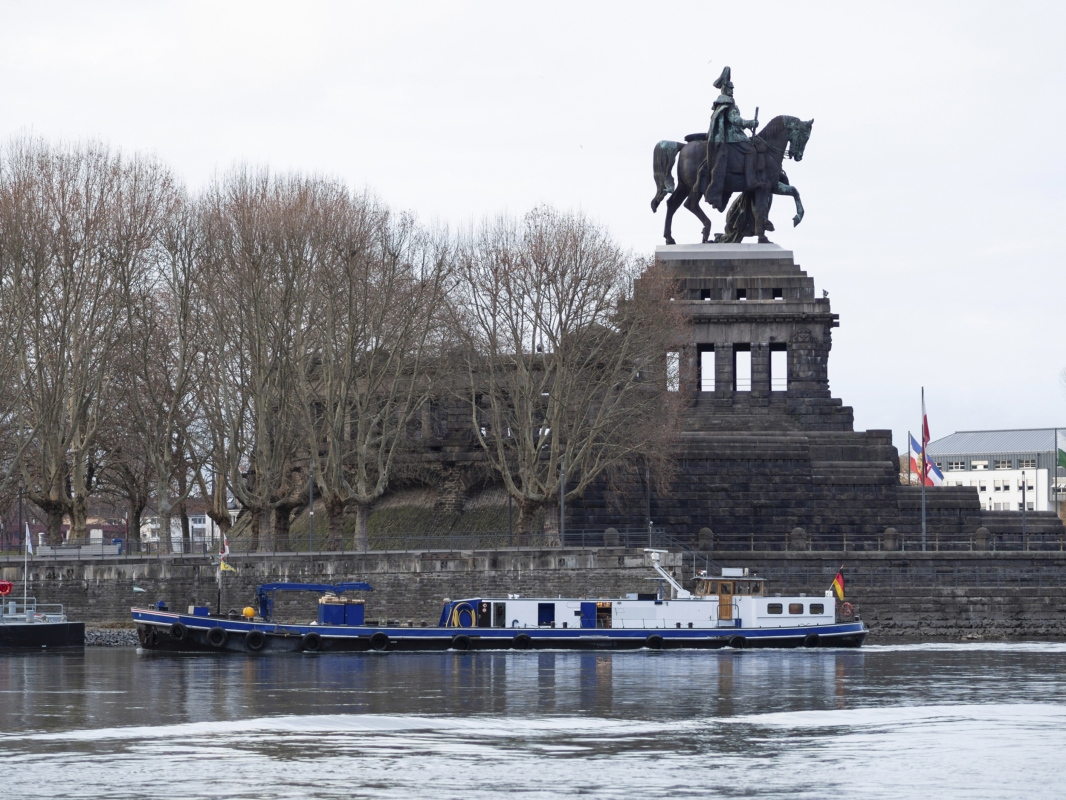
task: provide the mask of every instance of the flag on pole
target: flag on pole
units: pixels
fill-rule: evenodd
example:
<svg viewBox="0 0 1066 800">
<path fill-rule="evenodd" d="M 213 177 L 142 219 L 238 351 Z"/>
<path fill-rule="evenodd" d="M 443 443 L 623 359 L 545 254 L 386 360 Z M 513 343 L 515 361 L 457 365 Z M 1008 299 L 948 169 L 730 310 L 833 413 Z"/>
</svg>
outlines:
<svg viewBox="0 0 1066 800">
<path fill-rule="evenodd" d="M 225 561 L 228 556 L 230 551 L 228 542 L 228 538 L 223 531 L 222 536 L 219 568 L 220 572 L 230 571 L 235 572 L 237 571 Z"/>
<path fill-rule="evenodd" d="M 32 539 L 30 529 L 28 521 L 25 526 L 25 530 L 26 540 L 25 538 L 26 550 L 28 555 L 33 555 Z"/>
<path fill-rule="evenodd" d="M 944 478 L 942 473 L 935 461 L 930 460 L 927 466 L 927 470 L 923 471 L 923 465 L 926 461 L 922 449 L 915 439 L 911 435 L 911 471 L 920 477 L 925 473 L 925 486 L 938 486 L 943 484 Z"/>
<path fill-rule="evenodd" d="M 844 578 L 842 574 L 843 565 L 836 575 L 832 583 L 831 589 L 839 601 L 844 602 L 845 590 Z"/>
</svg>

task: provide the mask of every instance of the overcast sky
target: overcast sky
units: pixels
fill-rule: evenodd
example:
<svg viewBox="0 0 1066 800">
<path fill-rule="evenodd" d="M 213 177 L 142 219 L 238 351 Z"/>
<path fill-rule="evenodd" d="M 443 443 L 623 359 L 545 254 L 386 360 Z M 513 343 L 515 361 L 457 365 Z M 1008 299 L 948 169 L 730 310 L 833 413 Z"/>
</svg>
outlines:
<svg viewBox="0 0 1066 800">
<path fill-rule="evenodd" d="M 0 2 L 0 138 L 30 132 L 56 139 L 98 138 L 126 150 L 150 151 L 168 162 L 196 189 L 238 161 L 333 174 L 429 221 L 460 225 L 504 211 L 518 214 L 541 202 L 581 211 L 607 224 L 623 244 L 645 254 L 662 242 L 663 210 L 652 216 L 651 153 L 656 142 L 707 129 L 717 74 L 730 64 L 740 111 L 764 121 L 782 113 L 816 120 L 804 159 L 787 170 L 804 197 L 807 218 L 793 230 L 791 200 L 776 199 L 774 241 L 792 250 L 841 317 L 829 363 L 833 394 L 855 409 L 856 429 L 892 428 L 898 447 L 920 423 L 920 386 L 925 386 L 933 438 L 958 430 L 1066 425 L 1066 403 L 1058 376 L 1066 365 L 1062 308 L 1066 286 L 1062 223 L 1066 205 L 1066 3 L 880 3 L 662 3 L 538 2 L 520 3 L 34 3 Z M 699 222 L 681 209 L 674 228 L 678 242 L 699 242 Z M 723 216 L 711 211 L 715 231 L 723 230 Z"/>
</svg>

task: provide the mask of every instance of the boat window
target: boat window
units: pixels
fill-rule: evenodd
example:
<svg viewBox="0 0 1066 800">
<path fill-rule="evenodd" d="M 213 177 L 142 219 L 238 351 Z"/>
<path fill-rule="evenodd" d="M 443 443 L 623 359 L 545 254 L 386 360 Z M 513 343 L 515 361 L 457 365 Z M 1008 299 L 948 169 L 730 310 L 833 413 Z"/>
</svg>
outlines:
<svg viewBox="0 0 1066 800">
<path fill-rule="evenodd" d="M 497 602 L 493 604 L 494 608 L 493 612 L 494 616 L 494 627 L 503 628 L 507 627 L 506 608 L 506 603 L 502 602 Z"/>
<path fill-rule="evenodd" d="M 761 581 L 756 583 L 753 594 L 761 597 L 764 593 L 765 584 Z"/>
<path fill-rule="evenodd" d="M 803 607 L 803 603 L 789 603 L 789 614 L 803 614 L 804 610 Z"/>
<path fill-rule="evenodd" d="M 599 601 L 596 605 L 596 628 L 612 628 L 612 602 Z"/>
<path fill-rule="evenodd" d="M 810 614 L 815 615 L 820 615 L 824 613 L 824 604 L 811 604 L 809 608 Z"/>
<path fill-rule="evenodd" d="M 769 603 L 767 606 L 767 614 L 783 614 L 783 605 L 780 603 Z"/>
<path fill-rule="evenodd" d="M 719 594 L 731 594 L 733 593 L 731 584 L 726 582 L 721 582 L 719 585 Z"/>
</svg>

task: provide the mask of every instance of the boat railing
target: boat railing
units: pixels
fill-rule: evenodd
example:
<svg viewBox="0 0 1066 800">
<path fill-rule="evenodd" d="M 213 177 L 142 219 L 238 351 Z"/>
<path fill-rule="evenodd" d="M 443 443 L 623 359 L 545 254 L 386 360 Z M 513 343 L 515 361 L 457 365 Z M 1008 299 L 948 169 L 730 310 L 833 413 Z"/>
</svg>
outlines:
<svg viewBox="0 0 1066 800">
<path fill-rule="evenodd" d="M 23 600 L 11 599 L 7 597 L 0 604 L 0 623 L 33 622 L 66 622 L 66 617 L 63 604 L 47 604 L 37 603 L 36 598 L 27 598 Z"/>
</svg>

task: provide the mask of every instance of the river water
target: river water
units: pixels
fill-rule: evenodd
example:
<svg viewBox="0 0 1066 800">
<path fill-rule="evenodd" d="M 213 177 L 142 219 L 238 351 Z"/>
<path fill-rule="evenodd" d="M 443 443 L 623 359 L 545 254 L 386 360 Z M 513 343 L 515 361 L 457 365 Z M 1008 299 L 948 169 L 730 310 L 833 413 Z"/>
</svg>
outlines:
<svg viewBox="0 0 1066 800">
<path fill-rule="evenodd" d="M 589 653 L 279 655 L 272 657 L 177 656 L 121 648 L 0 656 L 0 794 L 15 798 L 294 798 L 413 797 L 455 798 L 588 796 L 616 798 L 709 797 L 822 797 L 1066 797 L 1058 766 L 1066 749 L 1066 644 L 962 644 L 866 647 L 858 651 L 833 650 Z"/>
</svg>

